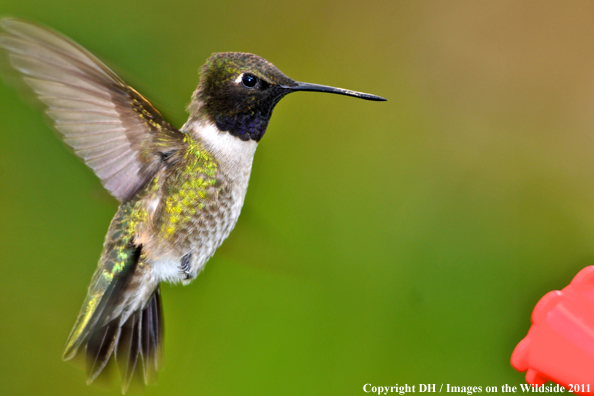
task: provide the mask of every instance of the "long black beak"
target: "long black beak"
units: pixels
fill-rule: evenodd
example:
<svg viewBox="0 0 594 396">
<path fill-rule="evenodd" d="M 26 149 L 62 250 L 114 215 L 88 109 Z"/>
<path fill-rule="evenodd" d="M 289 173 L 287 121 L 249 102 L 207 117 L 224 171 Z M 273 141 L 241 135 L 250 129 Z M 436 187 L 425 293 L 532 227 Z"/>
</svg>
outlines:
<svg viewBox="0 0 594 396">
<path fill-rule="evenodd" d="M 306 91 L 323 92 L 351 96 L 367 100 L 378 101 L 386 101 L 386 99 L 382 97 L 374 95 L 350 90 L 328 86 L 301 82 L 296 82 L 297 85 L 293 86 L 289 86 L 285 85 L 280 87 L 287 89 L 291 91 Z"/>
</svg>

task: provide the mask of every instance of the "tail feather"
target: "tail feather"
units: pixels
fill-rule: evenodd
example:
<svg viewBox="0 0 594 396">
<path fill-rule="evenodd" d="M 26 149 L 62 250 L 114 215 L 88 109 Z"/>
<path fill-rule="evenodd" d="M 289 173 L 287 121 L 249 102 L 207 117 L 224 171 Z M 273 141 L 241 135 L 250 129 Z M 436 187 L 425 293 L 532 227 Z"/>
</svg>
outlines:
<svg viewBox="0 0 594 396">
<path fill-rule="evenodd" d="M 144 309 L 133 314 L 122 327 L 122 332 L 116 353 L 116 358 L 122 379 L 122 391 L 125 393 L 133 378 L 136 371 L 136 367 L 141 363 L 144 381 L 147 385 L 151 380 L 155 378 L 158 368 L 161 355 L 161 341 L 163 332 L 162 321 L 160 291 L 158 287 L 151 297 Z"/>
<path fill-rule="evenodd" d="M 141 350 L 140 346 L 141 340 L 140 334 L 141 328 L 141 323 L 138 316 L 143 313 L 133 313 L 128 320 L 122 327 L 123 333 L 118 344 L 117 355 L 118 368 L 119 368 L 122 379 L 122 392 L 125 393 L 133 377 L 136 367 L 139 355 Z"/>
<path fill-rule="evenodd" d="M 150 299 L 146 309 L 141 312 L 142 316 L 142 333 L 141 342 L 142 340 L 141 354 L 143 363 L 144 377 L 145 383 L 148 383 L 153 374 L 158 370 L 159 360 L 161 356 L 161 343 L 163 332 L 162 311 L 160 295 L 160 291 L 157 287 L 154 297 Z"/>
<path fill-rule="evenodd" d="M 107 364 L 111 355 L 115 348 L 120 335 L 120 328 L 116 326 L 111 326 L 107 325 L 99 330 L 92 333 L 86 345 L 87 365 L 87 383 L 89 384 L 94 381 L 103 370 Z"/>
<path fill-rule="evenodd" d="M 160 292 L 158 286 L 144 308 L 131 314 L 122 325 L 119 316 L 100 328 L 92 330 L 85 346 L 87 361 L 87 383 L 93 382 L 105 369 L 113 356 L 119 370 L 122 381 L 122 393 L 126 392 L 135 375 L 140 357 L 144 382 L 146 383 L 155 378 L 161 355 L 161 342 L 163 333 Z"/>
</svg>

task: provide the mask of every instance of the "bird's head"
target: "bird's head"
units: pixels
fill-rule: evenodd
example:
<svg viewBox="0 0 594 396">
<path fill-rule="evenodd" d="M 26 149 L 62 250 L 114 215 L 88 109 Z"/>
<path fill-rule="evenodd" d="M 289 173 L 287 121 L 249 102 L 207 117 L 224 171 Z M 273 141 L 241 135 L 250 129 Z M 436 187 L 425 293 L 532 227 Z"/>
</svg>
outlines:
<svg viewBox="0 0 594 396">
<path fill-rule="evenodd" d="M 381 101 L 386 99 L 377 96 L 333 87 L 297 82 L 286 76 L 276 67 L 265 59 L 253 54 L 236 52 L 216 53 L 209 57 L 201 70 L 201 77 L 198 87 L 193 96 L 189 109 L 192 115 L 205 118 L 216 125 L 220 130 L 225 131 L 245 141 L 252 140 L 259 141 L 264 134 L 275 105 L 287 94 L 297 91 L 311 91 L 326 92 L 347 95 L 369 100 Z"/>
</svg>

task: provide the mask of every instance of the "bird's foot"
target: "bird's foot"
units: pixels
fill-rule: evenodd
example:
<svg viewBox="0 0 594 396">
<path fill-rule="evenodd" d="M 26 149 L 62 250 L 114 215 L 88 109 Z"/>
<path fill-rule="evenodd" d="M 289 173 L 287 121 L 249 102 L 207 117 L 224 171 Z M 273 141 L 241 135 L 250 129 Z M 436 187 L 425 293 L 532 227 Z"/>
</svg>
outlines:
<svg viewBox="0 0 594 396">
<path fill-rule="evenodd" d="M 186 253 L 181 259 L 181 263 L 179 267 L 182 274 L 184 274 L 185 278 L 183 279 L 187 280 L 192 278 L 193 277 L 191 273 L 191 265 L 190 263 L 192 254 L 190 253 Z"/>
</svg>

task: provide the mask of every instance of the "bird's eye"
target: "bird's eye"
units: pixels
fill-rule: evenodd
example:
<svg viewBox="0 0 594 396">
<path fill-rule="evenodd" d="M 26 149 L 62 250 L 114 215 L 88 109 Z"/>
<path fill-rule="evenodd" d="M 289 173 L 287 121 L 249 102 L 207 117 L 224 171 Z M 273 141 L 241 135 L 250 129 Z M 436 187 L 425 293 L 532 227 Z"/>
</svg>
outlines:
<svg viewBox="0 0 594 396">
<path fill-rule="evenodd" d="M 250 88 L 251 88 L 255 87 L 258 82 L 258 78 L 250 74 L 244 74 L 242 78 L 242 83 L 245 87 Z"/>
</svg>

